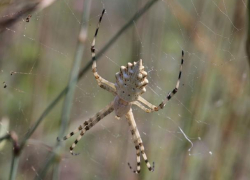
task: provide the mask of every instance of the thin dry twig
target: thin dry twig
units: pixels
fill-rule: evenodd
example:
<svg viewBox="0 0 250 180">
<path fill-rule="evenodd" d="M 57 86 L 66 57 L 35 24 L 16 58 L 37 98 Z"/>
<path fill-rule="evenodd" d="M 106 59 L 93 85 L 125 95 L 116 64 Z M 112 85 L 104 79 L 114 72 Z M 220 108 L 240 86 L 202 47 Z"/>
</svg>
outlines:
<svg viewBox="0 0 250 180">
<path fill-rule="evenodd" d="M 0 137 L 0 143 L 3 140 L 11 140 L 13 144 L 13 156 L 11 166 L 9 178 L 10 180 L 14 180 L 16 178 L 16 174 L 18 166 L 19 159 L 19 155 L 21 151 L 20 152 L 20 147 L 18 142 L 18 138 L 17 134 L 13 131 L 9 132 L 11 133 L 5 135 L 2 137 Z"/>
<path fill-rule="evenodd" d="M 54 2 L 57 0 L 39 0 L 41 1 L 37 2 L 32 1 L 32 3 L 27 3 L 26 5 L 22 5 L 22 7 L 14 11 L 18 12 L 16 13 L 15 13 L 10 16 L 7 17 L 9 18 L 5 18 L 1 20 L 0 21 L 0 33 L 1 33 L 7 29 L 5 28 L 8 28 L 12 26 L 19 21 L 22 17 L 27 16 L 32 13 L 36 11 L 40 11 L 49 6 Z M 14 7 L 9 7 L 9 9 L 13 8 Z M 15 6 L 17 6 L 16 4 Z"/>
</svg>

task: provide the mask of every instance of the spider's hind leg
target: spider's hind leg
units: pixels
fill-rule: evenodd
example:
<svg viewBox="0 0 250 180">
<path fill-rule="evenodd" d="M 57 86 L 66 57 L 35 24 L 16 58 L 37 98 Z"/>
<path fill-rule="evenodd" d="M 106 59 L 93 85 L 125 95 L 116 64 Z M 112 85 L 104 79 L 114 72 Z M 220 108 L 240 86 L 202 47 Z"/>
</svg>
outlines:
<svg viewBox="0 0 250 180">
<path fill-rule="evenodd" d="M 73 155 L 77 155 L 80 153 L 74 153 L 73 151 L 76 146 L 85 133 L 85 132 L 89 130 L 102 119 L 109 114 L 114 110 L 113 103 L 112 101 L 110 104 L 100 111 L 94 116 L 88 120 L 83 123 L 83 126 L 81 125 L 76 129 L 72 132 L 65 136 L 64 136 L 63 140 L 66 140 L 78 132 L 81 131 L 80 135 L 77 138 L 74 142 L 70 147 L 70 153 Z M 60 141 L 59 137 L 58 140 Z"/>
<path fill-rule="evenodd" d="M 76 155 L 74 156 L 81 154 L 79 153 L 74 153 L 73 150 L 77 144 L 83 136 L 86 131 L 86 129 L 85 129 L 83 130 L 82 130 L 80 134 L 71 146 L 70 148 L 70 152 L 72 155 Z"/>
<path fill-rule="evenodd" d="M 140 163 L 140 150 L 138 144 L 135 146 L 136 150 L 137 162 L 137 168 L 138 169 L 134 170 L 133 169 L 129 162 L 128 163 L 129 168 L 135 173 L 138 174 L 140 173 L 141 166 L 140 168 L 141 161 Z"/>
<path fill-rule="evenodd" d="M 143 143 L 138 130 L 136 126 L 136 125 L 132 111 L 132 109 L 130 109 L 126 116 L 126 118 L 128 121 L 134 141 L 136 150 L 137 160 L 137 170 L 132 171 L 137 174 L 140 173 L 140 154 L 142 154 L 142 156 L 146 164 L 149 171 L 154 171 L 154 161 L 152 167 L 148 161 L 144 148 Z M 129 168 L 132 169 L 131 165 L 128 163 Z"/>
<path fill-rule="evenodd" d="M 80 126 L 70 133 L 63 137 L 63 139 L 61 139 L 58 137 L 57 136 L 57 141 L 67 140 L 68 139 L 73 136 L 73 135 L 77 133 L 83 129 L 82 125 L 80 125 Z"/>
<path fill-rule="evenodd" d="M 148 170 L 153 172 L 155 167 L 155 163 L 153 161 L 152 166 L 150 164 L 148 160 L 146 155 L 144 146 L 141 139 L 139 140 L 142 142 L 139 142 L 139 146 L 141 151 L 142 156 L 147 166 Z"/>
<path fill-rule="evenodd" d="M 141 165 L 140 158 L 140 150 L 139 148 L 137 136 L 135 135 L 135 131 L 133 127 L 132 127 L 130 123 L 129 122 L 130 128 L 131 134 L 132 134 L 135 146 L 137 159 L 137 168 L 138 169 L 134 170 L 133 169 L 129 162 L 128 163 L 129 168 L 135 173 L 138 174 L 140 173 L 140 168 L 141 170 L 140 163 Z M 127 115 L 126 118 L 129 118 Z"/>
</svg>

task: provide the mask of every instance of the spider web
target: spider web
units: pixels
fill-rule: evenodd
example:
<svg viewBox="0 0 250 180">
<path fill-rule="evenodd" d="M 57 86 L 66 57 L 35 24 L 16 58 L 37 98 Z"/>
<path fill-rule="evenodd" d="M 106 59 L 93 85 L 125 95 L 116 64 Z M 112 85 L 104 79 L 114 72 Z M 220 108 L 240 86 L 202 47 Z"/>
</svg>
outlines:
<svg viewBox="0 0 250 180">
<path fill-rule="evenodd" d="M 149 84 L 143 97 L 157 106 L 175 86 L 179 72 L 179 67 L 181 60 L 181 50 L 185 52 L 181 83 L 178 92 L 167 104 L 163 110 L 148 114 L 137 107 L 133 107 L 136 122 L 144 144 L 146 153 L 150 162 L 155 161 L 156 167 L 154 173 L 148 172 L 143 161 L 141 179 L 199 179 L 201 173 L 206 174 L 205 178 L 209 179 L 217 174 L 220 180 L 227 177 L 233 166 L 237 169 L 244 169 L 235 175 L 238 179 L 249 176 L 249 158 L 242 159 L 246 153 L 234 148 L 236 143 L 247 149 L 244 144 L 249 137 L 244 128 L 239 125 L 247 115 L 247 106 L 249 102 L 247 91 L 249 75 L 247 65 L 247 57 L 245 53 L 246 11 L 246 2 L 233 0 L 211 1 L 187 0 L 189 1 L 163 0 L 158 2 L 127 30 L 97 62 L 98 73 L 111 82 L 115 81 L 115 73 L 119 71 L 120 66 L 125 65 L 129 62 L 137 61 L 141 58 L 148 74 Z M 81 14 L 83 5 L 83 1 L 62 0 L 56 2 L 42 11 L 33 13 L 28 24 L 24 17 L 13 26 L 7 27 L 1 35 L 0 64 L 0 78 L 2 85 L 0 92 L 1 99 L 0 114 L 0 135 L 7 131 L 14 131 L 21 140 L 47 106 L 67 84 L 75 54 L 80 24 L 84 23 L 88 25 L 88 33 L 84 55 L 81 67 L 85 66 L 91 58 L 90 48 L 94 33 L 101 11 L 105 6 L 106 10 L 96 42 L 97 53 L 131 17 L 144 5 L 144 1 L 118 1 L 104 0 L 92 2 L 89 21 L 81 22 Z M 77 136 L 71 138 L 65 142 L 65 148 L 60 164 L 60 179 L 138 179 L 128 167 L 128 161 L 136 168 L 136 156 L 133 141 L 125 118 L 117 120 L 112 113 L 87 132 L 78 144 L 75 150 L 81 154 L 75 158 L 69 154 L 68 149 Z M 40 178 L 40 170 L 56 142 L 59 126 L 63 101 L 61 101 L 44 120 L 32 136 L 21 155 L 17 177 L 23 179 Z M 86 120 L 94 115 L 113 100 L 113 95 L 98 87 L 91 70 L 77 84 L 68 128 L 66 133 L 70 132 Z M 11 143 L 0 144 L 0 179 L 7 179 L 10 165 Z M 12 9 L 1 12 L 0 19 L 7 18 L 18 12 Z M 53 175 L 52 166 L 45 179 L 52 179 Z M 240 163 L 234 159 L 237 153 L 242 153 Z M 233 160 L 225 161 L 229 155 Z M 8 5 L 1 5 L 3 9 Z M 213 169 L 218 166 L 218 170 Z"/>
</svg>

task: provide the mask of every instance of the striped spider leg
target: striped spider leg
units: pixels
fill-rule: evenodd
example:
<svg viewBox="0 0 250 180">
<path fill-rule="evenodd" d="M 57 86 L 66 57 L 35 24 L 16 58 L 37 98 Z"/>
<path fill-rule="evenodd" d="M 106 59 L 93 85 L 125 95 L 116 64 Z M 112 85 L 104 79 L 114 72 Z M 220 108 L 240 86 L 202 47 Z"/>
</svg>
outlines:
<svg viewBox="0 0 250 180">
<path fill-rule="evenodd" d="M 140 96 L 138 97 L 137 101 L 133 102 L 133 104 L 137 106 L 146 112 L 149 113 L 156 111 L 157 111 L 164 108 L 166 104 L 177 92 L 179 88 L 180 81 L 182 72 L 182 68 L 184 61 L 183 56 L 184 58 L 184 51 L 182 51 L 182 56 L 180 68 L 178 79 L 175 87 L 166 97 L 167 98 L 163 101 L 157 106 L 154 105 L 150 103 L 146 100 Z"/>
<path fill-rule="evenodd" d="M 73 151 L 77 144 L 85 133 L 85 132 L 89 130 L 97 123 L 106 116 L 111 113 L 114 109 L 113 104 L 113 100 L 110 104 L 100 111 L 93 117 L 83 123 L 83 125 L 81 125 L 73 131 L 67 135 L 63 137 L 63 140 L 67 140 L 68 139 L 80 131 L 80 134 L 74 142 L 70 147 L 70 153 L 73 155 L 77 155 L 80 153 L 74 153 Z M 58 141 L 61 141 L 59 140 L 61 139 L 57 138 Z"/>
<path fill-rule="evenodd" d="M 128 63 L 126 67 L 121 65 L 120 71 L 115 74 L 116 82 L 112 83 L 103 78 L 99 75 L 97 71 L 95 51 L 95 42 L 98 32 L 101 21 L 104 14 L 106 10 L 103 10 L 98 23 L 97 27 L 91 47 L 92 59 L 92 71 L 94 76 L 97 81 L 98 85 L 102 88 L 115 95 L 114 99 L 110 104 L 87 121 L 86 121 L 76 129 L 72 132 L 65 136 L 64 136 L 63 140 L 66 140 L 75 134 L 79 132 L 81 133 L 70 147 L 70 152 L 73 156 L 78 154 L 72 153 L 77 144 L 84 134 L 98 122 L 113 111 L 118 119 L 125 116 L 128 122 L 135 146 L 137 159 L 137 169 L 132 171 L 137 174 L 140 173 L 141 169 L 140 164 L 141 166 L 141 156 L 142 156 L 146 164 L 149 171 L 154 171 L 154 162 L 152 167 L 148 161 L 143 143 L 136 125 L 132 110 L 132 104 L 136 105 L 146 112 L 150 112 L 157 111 L 163 108 L 166 104 L 174 95 L 178 90 L 180 82 L 182 66 L 183 62 L 183 57 L 182 59 L 179 76 L 176 86 L 168 95 L 162 103 L 157 106 L 153 105 L 140 96 L 145 93 L 147 84 L 148 84 L 147 73 L 144 69 L 141 58 L 138 62 Z M 129 168 L 132 169 L 132 166 L 128 163 Z M 184 52 L 182 50 L 182 57 L 184 56 Z"/>
<path fill-rule="evenodd" d="M 97 28 L 95 33 L 94 38 L 92 42 L 91 50 L 92 60 L 92 71 L 96 80 L 97 80 L 99 86 L 104 89 L 110 92 L 115 95 L 116 95 L 116 92 L 114 83 L 112 83 L 103 78 L 98 74 L 96 64 L 95 46 L 96 35 L 97 36 L 101 21 L 102 21 L 102 18 L 105 12 L 105 9 L 103 9 L 102 13 L 99 20 Z"/>
<path fill-rule="evenodd" d="M 131 133 L 132 134 L 135 146 L 137 159 L 137 169 L 132 171 L 137 174 L 141 173 L 140 172 L 140 156 L 141 154 L 146 164 L 149 171 L 154 171 L 154 163 L 153 161 L 153 166 L 151 167 L 150 163 L 149 163 L 144 149 L 145 149 L 139 132 L 137 128 L 135 120 L 133 114 L 132 110 L 131 108 L 127 114 L 126 113 L 126 118 L 129 124 Z M 133 169 L 129 162 L 128 165 L 131 170 Z"/>
</svg>

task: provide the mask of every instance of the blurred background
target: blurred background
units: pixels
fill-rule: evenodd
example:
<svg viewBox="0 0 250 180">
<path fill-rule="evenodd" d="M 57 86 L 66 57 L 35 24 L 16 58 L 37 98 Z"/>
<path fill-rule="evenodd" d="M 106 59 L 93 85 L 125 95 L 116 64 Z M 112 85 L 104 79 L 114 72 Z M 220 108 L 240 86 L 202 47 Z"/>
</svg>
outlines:
<svg viewBox="0 0 250 180">
<path fill-rule="evenodd" d="M 149 172 L 142 160 L 142 172 L 137 176 L 128 168 L 128 161 L 135 169 L 136 165 L 136 154 L 131 134 L 126 119 L 116 120 L 113 113 L 106 117 L 85 134 L 75 149 L 79 156 L 70 156 L 69 148 L 77 136 L 73 137 L 62 143 L 54 158 L 46 165 L 57 143 L 56 139 L 64 125 L 61 121 L 65 104 L 70 106 L 70 116 L 66 125 L 64 135 L 70 132 L 111 102 L 114 98 L 112 94 L 99 88 L 90 68 L 74 87 L 75 93 L 72 100 L 66 102 L 62 99 L 39 124 L 18 155 L 16 166 L 16 180 L 33 179 L 77 179 L 87 179 L 134 180 L 139 179 L 180 180 L 209 179 L 215 180 L 234 179 L 245 180 L 250 179 L 250 131 L 249 60 L 246 53 L 247 31 L 247 1 L 227 0 L 202 1 L 198 0 L 162 0 L 154 3 L 138 20 L 134 20 L 130 25 L 99 59 L 96 65 L 101 76 L 114 83 L 116 74 L 121 66 L 142 58 L 150 82 L 143 97 L 157 106 L 175 86 L 178 76 L 182 49 L 185 53 L 183 72 L 179 91 L 163 110 L 149 114 L 136 107 L 133 107 L 135 119 L 142 138 L 149 161 L 155 161 L 155 172 Z M 114 0 L 99 0 L 95 1 L 77 0 L 65 0 L 59 1 L 47 0 L 30 2 L 26 0 L 6 0 L 0 2 L 0 20 L 1 24 L 0 45 L 0 137 L 12 131 L 21 142 L 48 106 L 68 84 L 73 65 L 79 46 L 78 39 L 81 26 L 87 30 L 86 38 L 83 42 L 84 48 L 81 64 L 76 69 L 84 68 L 91 60 L 90 47 L 102 9 L 106 9 L 96 42 L 96 53 L 149 1 L 135 0 L 118 1 Z M 10 174 L 13 146 L 12 141 L 0 141 L 0 179 L 8 179 Z"/>
</svg>

